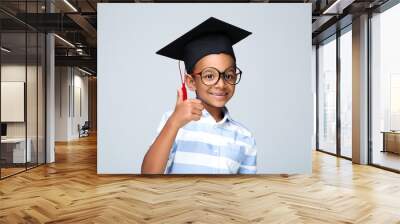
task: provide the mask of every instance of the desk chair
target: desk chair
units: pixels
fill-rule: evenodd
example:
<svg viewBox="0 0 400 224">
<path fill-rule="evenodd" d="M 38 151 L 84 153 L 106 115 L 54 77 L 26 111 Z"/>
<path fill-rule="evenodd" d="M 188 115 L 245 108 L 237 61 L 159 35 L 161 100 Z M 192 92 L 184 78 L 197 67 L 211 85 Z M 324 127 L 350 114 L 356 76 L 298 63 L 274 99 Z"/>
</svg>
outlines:
<svg viewBox="0 0 400 224">
<path fill-rule="evenodd" d="M 78 124 L 79 138 L 82 137 L 86 137 L 90 134 L 88 133 L 90 128 L 89 121 L 85 121 L 85 122 L 80 128 L 80 125 Z"/>
</svg>

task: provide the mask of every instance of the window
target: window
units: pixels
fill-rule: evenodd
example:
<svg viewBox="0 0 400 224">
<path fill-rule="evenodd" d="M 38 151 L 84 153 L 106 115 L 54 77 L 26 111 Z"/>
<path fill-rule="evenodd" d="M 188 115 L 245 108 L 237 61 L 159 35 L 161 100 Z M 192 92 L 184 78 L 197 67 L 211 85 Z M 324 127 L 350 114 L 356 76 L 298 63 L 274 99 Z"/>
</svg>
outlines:
<svg viewBox="0 0 400 224">
<path fill-rule="evenodd" d="M 371 109 L 372 107 L 371 116 L 372 123 L 371 127 L 372 147 L 371 158 L 373 164 L 397 170 L 400 170 L 400 76 L 400 65 L 399 61 L 400 43 L 400 34 L 398 31 L 398 26 L 400 23 L 400 5 L 397 5 L 381 13 L 373 15 L 371 19 L 371 36 L 372 43 L 371 56 L 372 60 L 371 83 Z"/>
<path fill-rule="evenodd" d="M 332 153 L 336 153 L 336 41 L 335 36 L 329 41 L 324 44 L 318 46 L 318 52 L 318 113 L 318 149 Z"/>
<path fill-rule="evenodd" d="M 340 123 L 340 144 L 341 142 L 340 152 L 341 156 L 352 158 L 352 38 L 351 25 L 345 30 L 343 31 L 340 37 Z"/>
</svg>

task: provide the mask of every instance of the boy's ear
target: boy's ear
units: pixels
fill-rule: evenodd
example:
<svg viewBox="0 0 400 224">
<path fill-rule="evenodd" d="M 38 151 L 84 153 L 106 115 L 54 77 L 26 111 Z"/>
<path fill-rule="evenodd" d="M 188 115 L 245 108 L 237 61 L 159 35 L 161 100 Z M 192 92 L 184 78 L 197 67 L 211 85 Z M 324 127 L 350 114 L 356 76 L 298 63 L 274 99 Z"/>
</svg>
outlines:
<svg viewBox="0 0 400 224">
<path fill-rule="evenodd" d="M 188 87 L 191 91 L 195 91 L 196 89 L 195 82 L 194 78 L 190 75 L 189 74 L 185 74 L 185 82 Z"/>
</svg>

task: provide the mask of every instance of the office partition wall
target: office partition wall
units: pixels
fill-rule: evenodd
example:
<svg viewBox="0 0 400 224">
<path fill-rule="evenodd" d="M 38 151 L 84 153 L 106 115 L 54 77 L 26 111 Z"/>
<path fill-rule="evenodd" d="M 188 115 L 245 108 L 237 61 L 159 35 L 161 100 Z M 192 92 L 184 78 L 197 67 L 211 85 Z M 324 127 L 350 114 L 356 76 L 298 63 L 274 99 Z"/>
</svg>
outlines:
<svg viewBox="0 0 400 224">
<path fill-rule="evenodd" d="M 44 12 L 43 6 L 45 1 L 22 1 L 18 3 L 17 15 L 9 13 L 3 7 L 0 13 L 0 44 L 1 48 L 0 65 L 1 69 L 0 78 L 1 101 L 0 108 L 1 113 L 0 118 L 2 129 L 2 134 L 0 148 L 0 179 L 4 178 L 37 166 L 41 164 L 45 163 L 45 57 L 45 34 L 24 22 L 21 18 L 28 13 L 39 13 Z M 1 2 L 0 6 L 7 6 L 7 2 Z"/>
</svg>

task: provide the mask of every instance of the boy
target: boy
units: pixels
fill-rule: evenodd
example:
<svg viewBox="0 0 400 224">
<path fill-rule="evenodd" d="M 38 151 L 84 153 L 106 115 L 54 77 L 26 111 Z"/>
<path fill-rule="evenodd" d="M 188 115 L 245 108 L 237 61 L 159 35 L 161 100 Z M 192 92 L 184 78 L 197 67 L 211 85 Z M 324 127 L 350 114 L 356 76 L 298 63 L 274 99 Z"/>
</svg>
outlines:
<svg viewBox="0 0 400 224">
<path fill-rule="evenodd" d="M 235 86 L 240 80 L 242 71 L 236 66 L 236 60 L 232 46 L 252 33 L 211 17 L 207 20 L 162 49 L 157 53 L 165 56 L 184 61 L 187 72 L 185 76 L 185 82 L 189 89 L 196 92 L 196 99 L 184 100 L 182 90 L 178 90 L 177 99 L 174 111 L 165 113 L 162 119 L 158 130 L 159 134 L 150 147 L 144 158 L 142 165 L 142 174 L 176 173 L 191 174 L 256 174 L 256 154 L 255 139 L 247 129 L 231 118 L 225 105 L 231 98 L 235 91 Z"/>
</svg>

